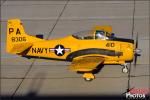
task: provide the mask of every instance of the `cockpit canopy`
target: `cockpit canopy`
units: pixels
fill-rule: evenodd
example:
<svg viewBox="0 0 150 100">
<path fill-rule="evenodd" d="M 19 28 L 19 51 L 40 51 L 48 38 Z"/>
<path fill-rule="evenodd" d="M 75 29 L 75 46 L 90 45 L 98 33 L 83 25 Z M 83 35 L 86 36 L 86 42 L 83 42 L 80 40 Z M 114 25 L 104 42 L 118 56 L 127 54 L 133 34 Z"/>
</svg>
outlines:
<svg viewBox="0 0 150 100">
<path fill-rule="evenodd" d="M 77 39 L 85 40 L 94 39 L 98 39 L 102 40 L 111 39 L 115 37 L 114 34 L 115 33 L 109 33 L 103 30 L 98 30 L 94 31 L 92 30 L 89 30 L 85 31 L 81 31 L 73 34 L 72 36 Z"/>
</svg>

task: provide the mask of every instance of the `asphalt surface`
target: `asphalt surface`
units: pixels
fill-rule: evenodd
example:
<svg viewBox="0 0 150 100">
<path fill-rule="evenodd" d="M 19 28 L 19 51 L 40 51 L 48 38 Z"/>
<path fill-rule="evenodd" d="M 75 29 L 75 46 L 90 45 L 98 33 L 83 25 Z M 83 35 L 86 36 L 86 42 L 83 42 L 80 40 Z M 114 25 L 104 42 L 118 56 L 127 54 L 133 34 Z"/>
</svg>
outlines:
<svg viewBox="0 0 150 100">
<path fill-rule="evenodd" d="M 18 95 L 25 95 L 33 92 L 37 95 L 46 95 L 50 96 L 65 95 L 69 96 L 82 95 L 120 95 L 124 93 L 128 87 L 128 74 L 123 74 L 121 71 L 122 67 L 118 65 L 105 65 L 100 72 L 96 74 L 96 79 L 91 82 L 86 82 L 82 79 L 82 75 L 68 70 L 69 62 L 43 60 L 35 59 L 30 59 L 30 60 L 15 55 L 7 54 L 5 48 L 6 42 L 6 23 L 8 19 L 17 18 L 21 19 L 23 23 L 26 32 L 31 35 L 42 33 L 45 39 L 52 39 L 66 36 L 73 33 L 84 30 L 89 30 L 95 25 L 110 25 L 113 27 L 113 31 L 117 36 L 125 38 L 132 38 L 133 13 L 134 7 L 134 1 L 64 1 L 11 1 L 4 0 L 0 2 L 2 3 L 1 10 L 1 95 L 17 96 Z M 131 68 L 130 87 L 141 88 L 149 88 L 149 79 L 150 75 L 149 70 L 149 38 L 149 1 L 139 0 L 135 2 L 135 18 L 133 38 L 136 39 L 136 33 L 139 32 L 139 48 L 142 49 L 142 55 L 138 58 L 136 70 L 132 64 Z"/>
</svg>

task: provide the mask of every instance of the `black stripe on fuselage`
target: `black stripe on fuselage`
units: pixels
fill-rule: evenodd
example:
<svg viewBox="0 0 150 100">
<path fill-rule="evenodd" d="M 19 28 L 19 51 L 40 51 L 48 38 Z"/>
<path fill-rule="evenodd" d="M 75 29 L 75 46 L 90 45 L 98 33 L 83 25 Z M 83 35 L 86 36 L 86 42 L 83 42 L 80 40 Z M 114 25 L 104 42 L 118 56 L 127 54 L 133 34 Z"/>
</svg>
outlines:
<svg viewBox="0 0 150 100">
<path fill-rule="evenodd" d="M 123 54 L 123 52 L 117 52 L 113 50 L 101 49 L 95 48 L 91 48 L 89 49 L 85 49 L 76 51 L 69 54 L 66 59 L 68 61 L 72 61 L 73 59 L 74 58 L 80 56 L 91 54 L 98 54 L 110 56 L 122 56 Z"/>
<path fill-rule="evenodd" d="M 53 60 L 68 61 L 72 61 L 73 59 L 73 58 L 85 55 L 93 54 L 97 54 L 111 56 L 118 56 L 118 57 L 123 55 L 123 52 L 117 52 L 113 50 L 101 49 L 95 48 L 91 48 L 89 49 L 85 49 L 76 51 L 69 54 L 66 58 L 66 59 L 52 58 L 45 57 L 33 56 L 22 55 L 22 57 L 29 58 L 27 59 L 33 58 L 44 59 Z"/>
<path fill-rule="evenodd" d="M 134 44 L 134 40 L 132 39 L 119 38 L 116 37 L 112 39 L 108 39 L 108 41 L 111 40 L 111 41 L 115 41 L 126 42 Z"/>
</svg>

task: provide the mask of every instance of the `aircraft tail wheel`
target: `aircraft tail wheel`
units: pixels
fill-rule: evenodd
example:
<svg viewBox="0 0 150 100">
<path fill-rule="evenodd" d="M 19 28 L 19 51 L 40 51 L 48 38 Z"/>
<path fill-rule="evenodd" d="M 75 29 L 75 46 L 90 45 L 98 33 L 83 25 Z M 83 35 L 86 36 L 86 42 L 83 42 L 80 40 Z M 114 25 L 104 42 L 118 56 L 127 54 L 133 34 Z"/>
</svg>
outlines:
<svg viewBox="0 0 150 100">
<path fill-rule="evenodd" d="M 122 70 L 123 73 L 128 73 L 128 68 L 126 67 L 125 66 Z"/>
<path fill-rule="evenodd" d="M 84 80 L 87 81 L 91 81 L 96 77 L 91 73 L 84 73 L 83 76 Z"/>
</svg>

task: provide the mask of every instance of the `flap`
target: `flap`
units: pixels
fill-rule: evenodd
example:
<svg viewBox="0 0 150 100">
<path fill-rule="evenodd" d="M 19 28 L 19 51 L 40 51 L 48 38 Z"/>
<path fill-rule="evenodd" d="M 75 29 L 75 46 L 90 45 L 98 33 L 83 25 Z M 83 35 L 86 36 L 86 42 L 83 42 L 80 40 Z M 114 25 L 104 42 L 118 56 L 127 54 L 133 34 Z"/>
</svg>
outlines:
<svg viewBox="0 0 150 100">
<path fill-rule="evenodd" d="M 81 57 L 73 59 L 73 60 L 69 68 L 70 70 L 75 71 L 91 71 L 95 69 L 96 69 L 96 68 L 99 64 L 103 63 L 104 59 L 103 57 L 95 56 L 90 56 L 86 57 Z"/>
</svg>

